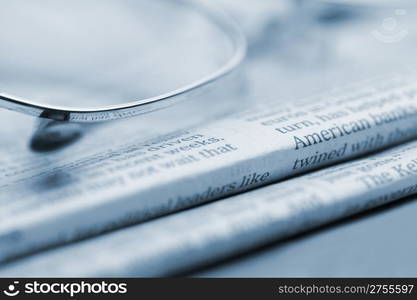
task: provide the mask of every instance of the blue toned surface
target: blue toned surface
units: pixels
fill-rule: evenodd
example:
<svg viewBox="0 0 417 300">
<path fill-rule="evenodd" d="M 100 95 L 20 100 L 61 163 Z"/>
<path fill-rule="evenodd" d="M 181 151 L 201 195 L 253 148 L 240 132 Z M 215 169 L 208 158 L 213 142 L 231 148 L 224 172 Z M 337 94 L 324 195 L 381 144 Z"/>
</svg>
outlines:
<svg viewBox="0 0 417 300">
<path fill-rule="evenodd" d="M 417 261 L 415 257 L 417 250 L 417 239 L 415 235 L 417 224 L 417 201 L 415 197 L 356 217 L 320 229 L 281 243 L 277 243 L 253 253 L 245 255 L 233 260 L 196 272 L 192 276 L 209 277 L 269 277 L 338 276 L 409 277 L 417 277 Z"/>
</svg>

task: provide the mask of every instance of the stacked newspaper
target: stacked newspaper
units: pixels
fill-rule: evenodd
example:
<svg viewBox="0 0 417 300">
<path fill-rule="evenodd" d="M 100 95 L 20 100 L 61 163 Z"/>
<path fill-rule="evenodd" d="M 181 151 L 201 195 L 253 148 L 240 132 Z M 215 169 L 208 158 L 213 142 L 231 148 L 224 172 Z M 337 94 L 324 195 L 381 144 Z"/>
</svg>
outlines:
<svg viewBox="0 0 417 300">
<path fill-rule="evenodd" d="M 129 228 L 27 258 L 0 269 L 0 276 L 76 276 L 167 276 L 222 259 L 321 225 L 340 218 L 347 216 L 417 193 L 417 186 L 415 178 L 417 171 L 417 142 L 412 142 L 387 151 L 358 160 L 342 164 L 233 197 Z"/>
<path fill-rule="evenodd" d="M 417 82 L 415 73 L 403 71 L 342 87 L 289 104 L 269 103 L 206 125 L 146 142 L 117 143 L 102 150 L 74 151 L 71 156 L 60 159 L 59 154 L 40 158 L 29 153 L 22 155 L 12 150 L 3 150 L 0 167 L 0 261 L 4 263 L 33 252 L 85 238 L 236 194 L 319 168 L 356 157 L 403 142 L 411 140 L 417 136 Z M 400 176 L 414 171 L 398 171 L 399 175 L 384 170 L 398 164 L 405 166 L 412 163 L 414 147 L 409 145 L 391 152 L 324 171 L 310 176 L 293 179 L 283 183 L 194 210 L 135 227 L 66 248 L 58 248 L 57 252 L 33 257 L 34 269 L 26 268 L 26 261 L 17 262 L 17 271 L 21 268 L 26 276 L 44 270 L 49 274 L 120 274 L 132 266 L 131 274 L 148 275 L 161 274 L 229 255 L 266 242 L 412 193 L 412 176 Z M 74 255 L 74 251 L 94 253 L 96 260 L 87 268 L 78 264 L 60 262 L 59 267 L 54 259 Z M 12 274 L 13 266 L 3 269 L 3 275 Z M 46 262 L 50 264 L 48 269 L 40 266 Z M 103 255 L 96 255 L 98 247 Z"/>
</svg>

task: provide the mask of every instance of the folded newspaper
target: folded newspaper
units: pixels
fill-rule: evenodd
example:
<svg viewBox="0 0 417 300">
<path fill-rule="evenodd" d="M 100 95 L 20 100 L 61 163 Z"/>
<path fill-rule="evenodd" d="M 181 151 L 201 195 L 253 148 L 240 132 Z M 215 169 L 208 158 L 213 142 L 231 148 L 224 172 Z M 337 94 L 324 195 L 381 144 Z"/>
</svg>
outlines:
<svg viewBox="0 0 417 300">
<path fill-rule="evenodd" d="M 31 154 L 17 158 L 15 151 L 3 149 L 0 165 L 0 261 L 5 262 L 17 257 L 52 246 L 95 235 L 113 229 L 147 220 L 271 183 L 275 181 L 361 155 L 415 138 L 417 134 L 417 83 L 415 74 L 405 71 L 344 87 L 286 105 L 281 102 L 258 107 L 197 128 L 185 131 L 146 143 L 134 143 L 115 145 L 102 151 L 96 150 L 74 152 L 68 160 L 59 161 L 59 157 L 41 159 Z M 295 191 L 290 187 L 281 197 L 289 197 L 298 190 L 307 189 L 319 198 L 320 191 L 326 192 L 330 186 L 324 189 L 310 188 L 309 178 L 305 184 L 297 184 Z M 312 196 L 291 205 L 307 207 L 301 211 L 308 211 Z M 220 254 L 236 250 L 232 243 L 221 248 L 212 248 Z M 348 190 L 354 199 L 360 199 L 362 190 L 360 186 Z M 324 220 L 323 215 L 331 212 L 324 209 L 321 215 L 312 214 L 306 221 L 316 217 Z M 262 239 L 275 229 L 270 228 L 256 238 Z M 164 247 L 159 250 L 150 246 L 149 251 L 167 251 Z M 297 223 L 300 219 L 296 218 L 284 222 Z M 7 144 L 7 131 L 1 130 Z M 290 226 L 284 225 L 285 230 L 291 233 Z M 196 240 L 202 233 L 195 231 Z M 167 265 L 177 263 L 164 260 Z M 287 213 L 278 209 L 276 213 L 283 214 Z M 230 210 L 236 210 L 231 203 Z M 313 205 L 323 205 L 313 201 Z M 121 255 L 120 260 L 128 260 Z M 172 236 L 174 240 L 180 237 Z"/>
<path fill-rule="evenodd" d="M 417 142 L 412 142 L 383 152 L 322 170 L 213 203 L 108 234 L 27 258 L 0 269 L 0 276 L 20 277 L 25 276 L 149 276 L 167 276 L 215 261 L 318 226 L 343 217 L 381 205 L 409 195 L 417 193 L 417 184 L 415 178 L 417 171 Z"/>
</svg>

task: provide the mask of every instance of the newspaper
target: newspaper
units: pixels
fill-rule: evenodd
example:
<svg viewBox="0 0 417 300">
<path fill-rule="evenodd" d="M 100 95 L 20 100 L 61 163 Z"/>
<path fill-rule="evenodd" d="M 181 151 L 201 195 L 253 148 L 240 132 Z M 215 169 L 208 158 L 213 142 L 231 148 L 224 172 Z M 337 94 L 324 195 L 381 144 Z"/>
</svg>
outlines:
<svg viewBox="0 0 417 300">
<path fill-rule="evenodd" d="M 71 152 L 61 160 L 59 154 L 42 156 L 16 151 L 16 131 L 7 132 L 7 119 L 1 132 L 5 145 L 13 145 L 3 149 L 0 166 L 0 261 L 4 261 L 51 246 L 69 242 L 142 221 L 252 189 L 260 186 L 409 140 L 417 136 L 416 75 L 407 71 L 350 85 L 286 105 L 279 101 L 252 109 L 197 128 L 179 132 L 150 142 L 135 142 L 131 137 L 119 144 L 115 142 L 108 148 L 87 147 L 94 143 L 87 138 L 86 147 L 82 150 Z M 119 135 L 123 137 L 123 132 L 113 132 L 114 140 Z"/>
<path fill-rule="evenodd" d="M 171 275 L 198 266 L 214 262 L 265 244 L 374 207 L 417 193 L 417 186 L 415 178 L 417 171 L 417 142 L 412 142 L 362 159 L 327 168 L 319 171 L 223 200 L 108 234 L 71 245 L 42 253 L 11 264 L 0 270 L 0 276 L 20 277 L 25 276 L 94 276 L 162 276 Z"/>
</svg>

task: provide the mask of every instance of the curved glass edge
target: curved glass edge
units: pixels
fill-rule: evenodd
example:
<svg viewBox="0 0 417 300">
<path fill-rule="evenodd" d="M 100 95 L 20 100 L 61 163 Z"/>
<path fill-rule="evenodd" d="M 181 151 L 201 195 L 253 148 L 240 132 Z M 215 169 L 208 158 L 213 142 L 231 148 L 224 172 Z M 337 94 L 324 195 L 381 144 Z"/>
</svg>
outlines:
<svg viewBox="0 0 417 300">
<path fill-rule="evenodd" d="M 27 114 L 32 116 L 60 121 L 88 123 L 119 119 L 132 117 L 162 109 L 189 98 L 196 91 L 202 92 L 203 88 L 209 87 L 231 74 L 242 62 L 246 54 L 246 40 L 244 35 L 237 24 L 224 12 L 215 5 L 209 0 L 202 0 L 198 1 L 190 0 L 181 0 L 182 5 L 190 5 L 194 9 L 204 15 L 220 28 L 223 33 L 230 39 L 233 47 L 233 54 L 226 64 L 213 73 L 179 89 L 157 96 L 123 104 L 103 107 L 78 108 L 44 105 L 25 99 L 4 93 L 0 92 L 0 107 L 17 112 Z"/>
</svg>

